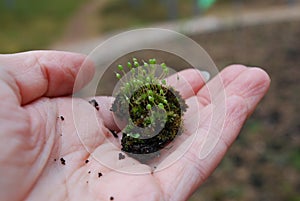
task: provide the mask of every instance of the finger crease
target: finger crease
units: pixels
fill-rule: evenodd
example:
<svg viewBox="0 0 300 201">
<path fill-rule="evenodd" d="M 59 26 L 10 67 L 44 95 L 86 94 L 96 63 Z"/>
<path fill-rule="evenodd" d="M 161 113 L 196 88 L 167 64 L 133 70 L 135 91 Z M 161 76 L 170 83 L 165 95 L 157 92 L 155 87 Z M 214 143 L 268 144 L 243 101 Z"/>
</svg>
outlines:
<svg viewBox="0 0 300 201">
<path fill-rule="evenodd" d="M 41 72 L 42 75 L 45 81 L 45 86 L 46 84 L 45 91 L 44 90 L 43 95 L 47 93 L 49 89 L 49 84 L 50 76 L 48 71 L 44 64 L 41 62 L 39 57 L 38 56 L 34 57 L 36 58 L 36 65 L 40 68 Z"/>
</svg>

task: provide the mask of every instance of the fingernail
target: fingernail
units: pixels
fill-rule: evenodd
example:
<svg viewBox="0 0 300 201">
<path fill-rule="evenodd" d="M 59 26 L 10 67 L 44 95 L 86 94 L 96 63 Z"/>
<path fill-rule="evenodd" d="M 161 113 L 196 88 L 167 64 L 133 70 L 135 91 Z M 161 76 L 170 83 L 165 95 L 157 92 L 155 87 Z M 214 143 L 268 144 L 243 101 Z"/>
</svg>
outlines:
<svg viewBox="0 0 300 201">
<path fill-rule="evenodd" d="M 203 78 L 206 83 L 210 78 L 210 73 L 206 71 L 200 71 Z"/>
</svg>

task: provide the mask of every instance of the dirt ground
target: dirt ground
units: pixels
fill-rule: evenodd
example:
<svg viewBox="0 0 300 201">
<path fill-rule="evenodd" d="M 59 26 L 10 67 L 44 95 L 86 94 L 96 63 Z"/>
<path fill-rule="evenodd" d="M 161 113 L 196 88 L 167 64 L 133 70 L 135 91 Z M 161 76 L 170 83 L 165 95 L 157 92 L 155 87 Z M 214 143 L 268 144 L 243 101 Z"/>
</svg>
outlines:
<svg viewBox="0 0 300 201">
<path fill-rule="evenodd" d="M 233 63 L 242 63 L 251 66 L 260 66 L 268 72 L 272 80 L 271 88 L 267 95 L 247 123 L 238 139 L 212 177 L 194 195 L 190 200 L 204 201 L 219 200 L 226 201 L 241 200 L 245 201 L 264 200 L 280 201 L 285 200 L 293 201 L 300 200 L 299 190 L 300 186 L 300 125 L 299 121 L 300 115 L 300 55 L 300 21 L 296 22 L 280 23 L 227 30 L 216 33 L 205 34 L 191 37 L 205 48 L 220 68 Z"/>
</svg>

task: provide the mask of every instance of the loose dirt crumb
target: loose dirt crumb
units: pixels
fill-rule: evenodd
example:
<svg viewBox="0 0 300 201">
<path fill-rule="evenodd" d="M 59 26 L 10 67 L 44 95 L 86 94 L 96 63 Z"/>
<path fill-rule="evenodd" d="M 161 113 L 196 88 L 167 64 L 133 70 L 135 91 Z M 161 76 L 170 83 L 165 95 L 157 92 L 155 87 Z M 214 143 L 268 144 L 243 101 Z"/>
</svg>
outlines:
<svg viewBox="0 0 300 201">
<path fill-rule="evenodd" d="M 64 158 L 60 158 L 61 163 L 62 165 L 66 165 L 66 162 Z"/>
<path fill-rule="evenodd" d="M 60 116 L 60 118 L 63 122 L 65 120 L 63 116 Z"/>
<path fill-rule="evenodd" d="M 121 153 L 119 153 L 119 160 L 125 159 L 125 155 Z"/>
<path fill-rule="evenodd" d="M 88 174 L 92 173 L 90 172 L 92 171 L 88 171 Z"/>
<path fill-rule="evenodd" d="M 98 178 L 99 178 L 104 175 L 100 172 L 98 174 Z"/>
<path fill-rule="evenodd" d="M 99 110 L 99 106 L 98 102 L 94 99 L 93 99 L 89 101 L 90 104 L 96 108 L 96 110 L 100 111 Z"/>
<path fill-rule="evenodd" d="M 86 160 L 85 161 L 86 164 L 90 162 L 89 161 L 88 159 Z"/>
<path fill-rule="evenodd" d="M 111 195 L 110 200 L 114 200 L 114 196 L 113 198 Z"/>
</svg>

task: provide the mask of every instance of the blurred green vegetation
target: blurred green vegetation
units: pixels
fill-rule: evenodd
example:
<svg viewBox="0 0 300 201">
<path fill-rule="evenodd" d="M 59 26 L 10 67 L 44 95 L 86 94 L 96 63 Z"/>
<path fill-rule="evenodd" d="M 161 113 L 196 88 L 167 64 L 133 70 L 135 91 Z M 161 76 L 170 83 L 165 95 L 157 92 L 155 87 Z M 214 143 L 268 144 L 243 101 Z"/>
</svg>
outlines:
<svg viewBox="0 0 300 201">
<path fill-rule="evenodd" d="M 290 156 L 290 161 L 292 165 L 293 165 L 295 169 L 300 172 L 300 148 L 298 147 L 294 149 Z"/>
<path fill-rule="evenodd" d="M 100 12 L 101 17 L 105 18 L 105 20 L 101 31 L 109 31 L 119 29 L 124 29 L 130 27 L 135 27 L 144 26 L 151 23 L 159 22 L 168 20 L 173 18 L 180 19 L 185 19 L 190 17 L 196 14 L 194 4 L 194 0 L 178 0 L 178 5 L 174 5 L 176 10 L 177 6 L 177 12 L 173 10 L 173 13 L 171 13 L 169 1 L 155 0 L 148 0 L 136 1 L 139 3 L 132 3 L 131 5 L 129 0 L 110 0 Z"/>
<path fill-rule="evenodd" d="M 56 39 L 62 33 L 64 25 L 68 19 L 74 12 L 85 0 L 53 0 L 49 1 L 45 0 L 6 0 L 0 2 L 0 52 L 3 53 L 9 53 L 34 49 L 44 48 Z"/>
</svg>

